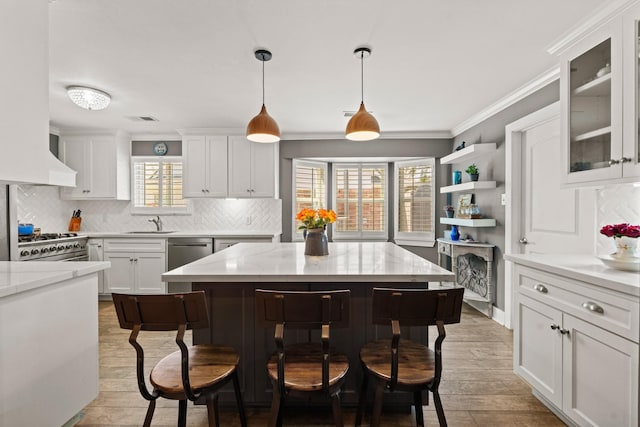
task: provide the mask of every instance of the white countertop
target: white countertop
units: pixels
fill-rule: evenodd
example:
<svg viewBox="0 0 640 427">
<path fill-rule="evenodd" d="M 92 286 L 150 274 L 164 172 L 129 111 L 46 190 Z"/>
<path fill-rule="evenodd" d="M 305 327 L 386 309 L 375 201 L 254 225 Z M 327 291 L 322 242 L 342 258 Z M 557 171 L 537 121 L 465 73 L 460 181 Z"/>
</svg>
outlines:
<svg viewBox="0 0 640 427">
<path fill-rule="evenodd" d="M 329 242 L 329 256 L 304 256 L 304 242 L 296 243 L 240 243 L 229 248 L 163 274 L 162 279 L 169 282 L 337 282 L 408 282 L 449 281 L 453 280 L 453 273 L 392 243 L 378 242 Z"/>
<path fill-rule="evenodd" d="M 27 291 L 33 289 L 51 285 L 63 281 L 101 271 L 110 267 L 110 262 L 86 262 L 88 261 L 74 262 L 44 261 L 19 262 L 13 261 L 2 261 L 0 264 L 0 298 Z"/>
<path fill-rule="evenodd" d="M 623 271 L 610 268 L 603 264 L 596 256 L 590 255 L 544 254 L 507 254 L 503 257 L 509 261 L 534 268 L 540 269 L 595 285 L 636 296 L 640 296 L 640 273 Z"/>
<path fill-rule="evenodd" d="M 150 229 L 148 233 L 140 232 L 144 230 L 134 230 L 135 232 L 120 231 L 104 232 L 83 232 L 80 234 L 93 238 L 146 238 L 150 237 L 161 238 L 199 237 L 224 238 L 236 237 L 240 238 L 261 237 L 267 237 L 272 238 L 281 234 L 279 233 L 252 231 L 209 231 L 205 230 L 201 231 L 181 231 L 159 232 L 154 232 Z"/>
</svg>

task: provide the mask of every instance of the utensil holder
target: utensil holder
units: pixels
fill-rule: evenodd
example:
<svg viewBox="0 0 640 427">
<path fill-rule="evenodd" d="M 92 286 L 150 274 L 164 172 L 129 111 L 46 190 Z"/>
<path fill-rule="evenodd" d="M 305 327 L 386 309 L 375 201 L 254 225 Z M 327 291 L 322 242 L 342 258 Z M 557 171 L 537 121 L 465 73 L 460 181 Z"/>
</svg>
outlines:
<svg viewBox="0 0 640 427">
<path fill-rule="evenodd" d="M 68 231 L 72 232 L 76 232 L 80 231 L 82 217 L 73 217 L 70 219 Z"/>
</svg>

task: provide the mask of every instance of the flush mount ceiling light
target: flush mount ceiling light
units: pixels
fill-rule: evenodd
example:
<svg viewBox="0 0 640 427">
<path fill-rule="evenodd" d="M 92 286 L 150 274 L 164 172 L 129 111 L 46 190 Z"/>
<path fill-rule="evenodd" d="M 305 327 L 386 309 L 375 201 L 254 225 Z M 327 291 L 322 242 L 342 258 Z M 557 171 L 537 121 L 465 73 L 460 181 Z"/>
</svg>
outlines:
<svg viewBox="0 0 640 427">
<path fill-rule="evenodd" d="M 360 59 L 361 65 L 361 103 L 358 111 L 352 116 L 347 125 L 346 130 L 346 138 L 355 141 L 368 141 L 378 138 L 380 134 L 380 130 L 378 122 L 370 113 L 366 111 L 363 100 L 363 59 L 371 55 L 371 49 L 364 47 L 359 47 L 354 52 L 355 57 Z"/>
<path fill-rule="evenodd" d="M 87 87 L 77 86 L 69 86 L 67 89 L 67 93 L 70 99 L 77 105 L 82 108 L 90 110 L 101 110 L 107 107 L 111 100 L 111 96 L 107 93 L 100 90 Z"/>
<path fill-rule="evenodd" d="M 248 140 L 261 143 L 272 143 L 280 141 L 280 131 L 277 123 L 267 112 L 264 101 L 265 97 L 264 82 L 264 63 L 272 58 L 271 52 L 264 50 L 255 50 L 255 57 L 262 62 L 262 107 L 260 112 L 248 123 L 246 134 Z"/>
</svg>

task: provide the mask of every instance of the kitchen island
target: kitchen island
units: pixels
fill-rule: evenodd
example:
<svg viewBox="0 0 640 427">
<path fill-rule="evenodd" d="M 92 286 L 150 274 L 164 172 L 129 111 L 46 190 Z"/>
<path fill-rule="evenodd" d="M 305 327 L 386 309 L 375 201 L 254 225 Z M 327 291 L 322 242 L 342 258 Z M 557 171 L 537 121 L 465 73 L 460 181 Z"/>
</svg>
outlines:
<svg viewBox="0 0 640 427">
<path fill-rule="evenodd" d="M 334 242 L 329 244 L 329 256 L 317 257 L 304 255 L 304 243 L 264 243 L 238 244 L 219 252 L 163 274 L 163 281 L 192 282 L 194 290 L 206 291 L 210 314 L 210 329 L 194 332 L 194 343 L 223 343 L 234 346 L 240 354 L 240 367 L 241 385 L 246 404 L 254 406 L 268 406 L 271 401 L 271 385 L 267 378 L 265 366 L 267 358 L 275 349 L 272 330 L 263 330 L 255 321 L 254 289 L 312 290 L 349 289 L 351 293 L 350 328 L 332 330 L 332 344 L 349 355 L 351 367 L 342 398 L 347 405 L 356 403 L 361 376 L 358 355 L 360 347 L 370 340 L 390 335 L 390 328 L 372 326 L 371 318 L 371 296 L 373 287 L 426 288 L 431 281 L 453 281 L 453 273 L 394 244 L 383 242 Z M 424 328 L 403 328 L 403 336 L 427 343 L 428 337 Z M 393 393 L 385 403 L 408 405 L 413 397 L 409 394 Z M 233 392 L 221 393 L 221 401 L 234 402 Z"/>
</svg>

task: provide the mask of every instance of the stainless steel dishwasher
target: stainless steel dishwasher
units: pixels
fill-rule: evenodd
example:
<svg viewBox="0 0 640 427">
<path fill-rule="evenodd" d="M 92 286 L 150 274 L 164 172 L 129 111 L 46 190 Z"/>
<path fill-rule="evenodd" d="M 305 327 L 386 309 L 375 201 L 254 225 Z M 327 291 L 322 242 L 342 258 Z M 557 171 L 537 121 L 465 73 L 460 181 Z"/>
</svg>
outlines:
<svg viewBox="0 0 640 427">
<path fill-rule="evenodd" d="M 169 238 L 167 242 L 168 246 L 168 268 L 171 270 L 197 260 L 213 253 L 213 238 L 206 238 L 195 237 L 193 238 Z M 168 290 L 170 293 L 191 291 L 191 283 L 187 282 L 168 282 Z"/>
</svg>

